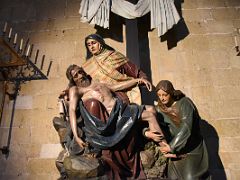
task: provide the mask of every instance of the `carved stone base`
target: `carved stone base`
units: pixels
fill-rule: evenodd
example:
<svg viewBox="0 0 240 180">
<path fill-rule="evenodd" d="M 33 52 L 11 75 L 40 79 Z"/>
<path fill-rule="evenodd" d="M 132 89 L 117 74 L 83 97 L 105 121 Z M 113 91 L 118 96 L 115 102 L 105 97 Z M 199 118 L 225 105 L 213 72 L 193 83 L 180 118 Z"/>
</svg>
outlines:
<svg viewBox="0 0 240 180">
<path fill-rule="evenodd" d="M 65 158 L 63 163 L 66 171 L 68 175 L 69 179 L 87 179 L 92 178 L 101 177 L 104 171 L 103 166 L 99 160 L 98 159 L 85 156 L 70 156 Z"/>
</svg>

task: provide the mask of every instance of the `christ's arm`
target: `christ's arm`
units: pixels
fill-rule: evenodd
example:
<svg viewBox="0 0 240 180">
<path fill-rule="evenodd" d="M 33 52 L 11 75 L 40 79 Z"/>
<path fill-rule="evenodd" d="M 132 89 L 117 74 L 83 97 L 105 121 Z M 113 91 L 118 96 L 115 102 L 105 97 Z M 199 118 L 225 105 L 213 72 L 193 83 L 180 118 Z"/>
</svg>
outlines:
<svg viewBox="0 0 240 180">
<path fill-rule="evenodd" d="M 108 87 L 113 91 L 118 91 L 123 90 L 136 86 L 136 85 L 145 84 L 145 86 L 149 89 L 147 90 L 152 91 L 152 85 L 148 80 L 141 78 L 135 78 L 137 79 L 132 79 L 127 81 L 121 82 L 116 83 L 118 84 L 107 84 Z"/>
<path fill-rule="evenodd" d="M 83 148 L 85 145 L 86 147 L 86 143 L 84 143 L 82 139 L 78 136 L 77 127 L 77 121 L 76 112 L 77 106 L 79 99 L 80 95 L 79 93 L 79 89 L 75 86 L 71 88 L 70 87 L 69 94 L 69 109 L 70 123 L 73 134 L 76 141 L 79 145 L 79 146 Z"/>
</svg>

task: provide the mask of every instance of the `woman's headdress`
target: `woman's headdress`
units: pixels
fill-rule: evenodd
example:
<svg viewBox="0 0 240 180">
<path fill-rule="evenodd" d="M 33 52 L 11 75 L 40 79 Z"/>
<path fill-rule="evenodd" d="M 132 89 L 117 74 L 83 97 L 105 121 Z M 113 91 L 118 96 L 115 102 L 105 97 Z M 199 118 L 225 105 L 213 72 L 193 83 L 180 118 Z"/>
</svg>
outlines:
<svg viewBox="0 0 240 180">
<path fill-rule="evenodd" d="M 93 56 L 91 52 L 89 50 L 87 46 L 87 42 L 89 39 L 93 39 L 99 42 L 101 45 L 104 51 L 104 49 L 106 49 L 110 50 L 114 50 L 115 49 L 105 43 L 104 39 L 98 34 L 91 34 L 89 35 L 85 38 L 85 45 L 87 52 L 86 59 L 88 59 L 92 57 Z"/>
</svg>

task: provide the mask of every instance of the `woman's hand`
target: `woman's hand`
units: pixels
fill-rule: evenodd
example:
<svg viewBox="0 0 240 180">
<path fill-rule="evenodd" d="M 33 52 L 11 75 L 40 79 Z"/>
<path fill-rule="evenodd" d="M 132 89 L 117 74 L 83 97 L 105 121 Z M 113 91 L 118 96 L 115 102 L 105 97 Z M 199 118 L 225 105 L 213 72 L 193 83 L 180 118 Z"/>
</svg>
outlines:
<svg viewBox="0 0 240 180">
<path fill-rule="evenodd" d="M 177 155 L 176 154 L 166 153 L 168 154 L 163 154 L 164 157 L 169 158 L 177 158 Z"/>
<path fill-rule="evenodd" d="M 152 84 L 147 80 L 143 78 L 138 78 L 137 81 L 138 86 L 140 84 L 145 84 L 145 85 L 149 91 L 152 91 Z"/>
<path fill-rule="evenodd" d="M 179 157 L 175 154 L 171 153 L 171 149 L 169 145 L 170 144 L 168 144 L 165 142 L 161 142 L 162 147 L 161 145 L 160 150 L 162 152 L 164 157 L 169 158 L 177 158 Z"/>
<path fill-rule="evenodd" d="M 161 145 L 163 146 L 160 147 L 160 151 L 164 154 L 170 153 L 171 151 L 170 145 L 165 142 L 162 142 Z"/>
</svg>

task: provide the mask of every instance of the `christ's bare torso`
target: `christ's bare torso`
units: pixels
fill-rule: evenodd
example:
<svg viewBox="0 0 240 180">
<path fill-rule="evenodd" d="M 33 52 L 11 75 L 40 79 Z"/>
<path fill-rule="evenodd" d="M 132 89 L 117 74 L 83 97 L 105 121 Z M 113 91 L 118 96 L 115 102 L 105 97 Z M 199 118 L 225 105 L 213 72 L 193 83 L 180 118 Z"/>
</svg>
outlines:
<svg viewBox="0 0 240 180">
<path fill-rule="evenodd" d="M 84 101 L 90 98 L 92 98 L 96 99 L 102 103 L 106 108 L 109 114 L 111 112 L 112 108 L 114 105 L 116 101 L 116 100 L 113 96 L 111 91 L 109 87 L 105 84 L 97 82 L 92 82 L 90 86 L 86 87 L 77 88 L 80 95 L 82 95 L 82 100 Z"/>
</svg>

